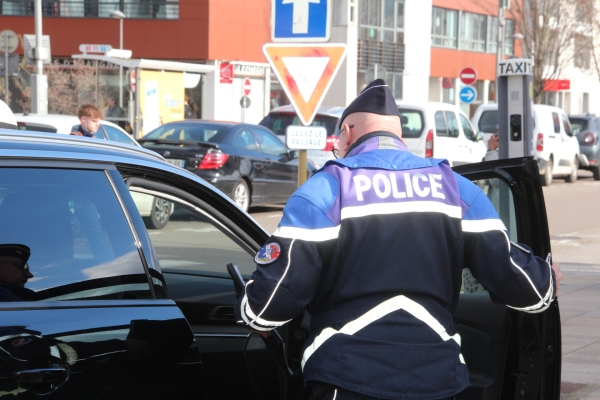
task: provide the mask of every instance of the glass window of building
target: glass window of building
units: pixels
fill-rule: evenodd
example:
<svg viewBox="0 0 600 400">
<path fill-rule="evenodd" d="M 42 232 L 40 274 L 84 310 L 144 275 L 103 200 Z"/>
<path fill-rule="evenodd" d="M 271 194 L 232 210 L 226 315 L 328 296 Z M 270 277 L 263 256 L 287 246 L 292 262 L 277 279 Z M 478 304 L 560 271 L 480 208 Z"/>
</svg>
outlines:
<svg viewBox="0 0 600 400">
<path fill-rule="evenodd" d="M 433 6 L 432 25 L 432 44 L 437 46 L 453 48 L 457 48 L 458 20 L 458 11 L 454 10 L 450 10 L 434 7 Z"/>
<path fill-rule="evenodd" d="M 488 18 L 487 33 L 487 53 L 496 53 L 497 49 L 498 27 L 498 18 L 489 16 Z M 504 55 L 514 55 L 514 42 L 515 24 L 514 20 L 507 19 L 505 26 Z"/>
<path fill-rule="evenodd" d="M 483 15 L 464 12 L 462 15 L 460 27 L 461 34 L 460 35 L 460 49 L 476 51 L 486 51 L 487 16 Z"/>
<path fill-rule="evenodd" d="M 118 10 L 123 12 L 127 18 L 152 19 L 178 19 L 179 5 L 179 0 L 165 0 L 155 1 L 133 0 L 74 0 L 55 2 L 43 0 L 42 3 L 42 15 L 56 17 L 93 17 L 110 18 L 109 11 Z M 10 1 L 2 1 L 0 8 L 0 15 L 14 15 L 29 16 L 35 14 L 32 0 L 12 0 Z"/>
<path fill-rule="evenodd" d="M 383 77 L 390 85 L 396 99 L 402 99 L 402 74 L 404 67 L 404 0 L 364 0 L 360 2 L 359 19 L 358 64 L 359 73 L 358 82 L 359 88 L 367 85 L 373 78 L 373 71 L 384 71 L 382 75 L 378 73 L 376 77 Z"/>
</svg>

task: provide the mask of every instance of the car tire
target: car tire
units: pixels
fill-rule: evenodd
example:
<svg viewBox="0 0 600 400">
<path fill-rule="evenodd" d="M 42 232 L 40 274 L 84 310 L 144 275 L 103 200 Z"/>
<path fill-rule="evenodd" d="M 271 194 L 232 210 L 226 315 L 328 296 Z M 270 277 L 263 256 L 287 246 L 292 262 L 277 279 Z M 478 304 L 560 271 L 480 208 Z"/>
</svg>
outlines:
<svg viewBox="0 0 600 400">
<path fill-rule="evenodd" d="M 166 200 L 156 197 L 154 197 L 152 204 L 150 216 L 144 218 L 145 225 L 149 229 L 161 229 L 165 227 L 169 221 L 172 207 L 172 203 Z"/>
<path fill-rule="evenodd" d="M 548 161 L 545 173 L 542 175 L 540 175 L 541 179 L 542 186 L 550 186 L 552 182 L 553 176 L 552 178 L 553 170 L 553 159 L 551 156 Z"/>
<path fill-rule="evenodd" d="M 239 179 L 236 183 L 232 191 L 231 197 L 234 202 L 243 210 L 247 212 L 250 204 L 250 191 L 248 185 L 244 179 Z"/>
<path fill-rule="evenodd" d="M 595 168 L 591 168 L 591 170 L 593 174 L 593 179 L 597 181 L 600 180 L 600 167 L 593 167 Z"/>
<path fill-rule="evenodd" d="M 565 177 L 565 181 L 569 183 L 573 183 L 577 181 L 578 175 L 579 165 L 579 161 L 577 157 L 575 157 L 572 167 L 571 172 L 568 176 Z"/>
</svg>

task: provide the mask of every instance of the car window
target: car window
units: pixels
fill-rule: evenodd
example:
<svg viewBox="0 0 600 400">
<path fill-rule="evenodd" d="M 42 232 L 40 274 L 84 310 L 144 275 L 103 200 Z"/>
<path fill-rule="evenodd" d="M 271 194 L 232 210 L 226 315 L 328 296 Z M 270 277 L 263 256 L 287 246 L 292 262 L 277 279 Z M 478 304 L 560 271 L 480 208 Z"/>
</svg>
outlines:
<svg viewBox="0 0 600 400">
<path fill-rule="evenodd" d="M 445 111 L 447 124 L 448 128 L 448 136 L 455 138 L 459 137 L 459 128 L 457 119 L 455 113 L 451 111 Z"/>
<path fill-rule="evenodd" d="M 272 131 L 277 135 L 285 135 L 287 127 L 291 125 L 302 125 L 296 114 L 288 113 L 271 113 L 260 122 L 260 125 L 264 126 Z M 317 115 L 312 121 L 311 126 L 323 126 L 326 128 L 328 136 L 335 135 L 337 131 L 337 126 L 339 119 L 331 116 Z"/>
<path fill-rule="evenodd" d="M 105 124 L 101 124 L 109 140 L 115 141 L 132 145 L 136 145 L 135 141 L 126 133 L 123 132 L 116 128 Z"/>
<path fill-rule="evenodd" d="M 437 111 L 434 116 L 436 132 L 437 137 L 438 136 L 448 136 L 448 131 L 446 123 L 446 120 L 443 111 Z"/>
<path fill-rule="evenodd" d="M 260 149 L 260 151 L 266 154 L 277 156 L 281 156 L 284 154 L 288 154 L 285 145 L 276 137 L 271 133 L 265 130 L 258 128 L 253 128 L 254 133 Z"/>
<path fill-rule="evenodd" d="M 255 142 L 254 138 L 249 130 L 246 129 L 239 132 L 233 142 L 234 146 L 244 149 L 251 150 L 257 150 L 256 142 Z"/>
<path fill-rule="evenodd" d="M 215 143 L 219 142 L 231 125 L 204 123 L 196 123 L 172 123 L 164 125 L 147 134 L 144 138 L 151 139 L 183 140 L 207 142 Z"/>
<path fill-rule="evenodd" d="M 424 119 L 423 114 L 421 111 L 399 108 L 402 131 L 402 136 L 405 138 L 419 138 L 423 132 L 424 128 Z"/>
<path fill-rule="evenodd" d="M 161 231 L 154 230 L 148 231 L 163 272 L 173 272 L 218 275 L 226 273 L 226 264 L 232 263 L 238 266 L 242 274 L 249 275 L 256 269 L 253 257 L 242 245 L 239 240 L 235 238 L 205 212 L 183 200 L 169 196 L 168 200 L 175 204 L 168 224 Z M 139 201 L 135 201 L 142 217 L 147 211 L 147 206 Z M 131 186 L 132 193 L 137 193 L 140 189 Z M 189 295 L 197 295 L 195 292 Z M 152 200 L 152 196 L 147 196 Z"/>
<path fill-rule="evenodd" d="M 572 136 L 573 134 L 572 128 L 568 118 L 563 114 L 561 114 L 561 118 L 563 123 L 563 127 L 565 132 L 568 136 Z"/>
<path fill-rule="evenodd" d="M 25 288 L 35 291 L 37 299 L 46 301 L 79 299 L 92 300 L 151 298 L 149 285 L 131 229 L 105 171 L 28 168 L 4 168 L 0 176 L 0 244 L 20 244 L 28 246 L 32 251 L 28 263 L 33 277 L 25 284 Z"/>
<path fill-rule="evenodd" d="M 560 133 L 560 120 L 557 112 L 552 112 L 553 123 L 554 127 L 554 133 Z"/>
<path fill-rule="evenodd" d="M 478 122 L 478 127 L 479 131 L 486 133 L 497 133 L 498 129 L 498 120 L 497 116 L 498 114 L 497 110 L 486 110 L 488 111 L 483 111 Z"/>
<path fill-rule="evenodd" d="M 46 124 L 35 123 L 27 122 L 19 122 L 18 120 L 17 125 L 18 130 L 43 132 L 56 133 L 58 129 L 53 126 Z"/>
<path fill-rule="evenodd" d="M 460 114 L 459 115 L 460 119 L 462 128 L 466 138 L 470 140 L 475 140 L 476 136 L 475 132 L 473 130 L 472 126 L 470 122 L 464 115 Z"/>
<path fill-rule="evenodd" d="M 571 117 L 569 118 L 572 128 L 576 129 L 580 132 L 581 132 L 588 129 L 588 120 L 583 118 L 575 118 Z"/>
<path fill-rule="evenodd" d="M 505 182 L 498 178 L 491 178 L 474 181 L 480 187 L 490 200 L 508 231 L 509 239 L 514 242 L 518 242 L 517 227 L 517 222 L 513 196 L 511 190 Z M 469 269 L 464 269 L 461 292 L 466 293 L 479 293 L 486 292 L 482 285 L 478 283 L 472 275 Z"/>
</svg>

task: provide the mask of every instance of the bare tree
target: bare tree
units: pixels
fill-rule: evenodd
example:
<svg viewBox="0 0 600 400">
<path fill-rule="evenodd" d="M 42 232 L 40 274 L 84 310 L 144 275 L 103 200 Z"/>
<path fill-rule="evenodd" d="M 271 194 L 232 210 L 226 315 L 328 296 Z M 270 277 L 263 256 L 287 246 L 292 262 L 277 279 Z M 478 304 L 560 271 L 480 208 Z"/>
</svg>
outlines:
<svg viewBox="0 0 600 400">
<path fill-rule="evenodd" d="M 533 59 L 533 96 L 535 104 L 541 102 L 546 81 L 558 78 L 564 68 L 572 64 L 575 53 L 572 46 L 577 32 L 578 23 L 576 16 L 581 5 L 590 0 L 522 0 L 513 2 L 514 6 L 510 13 L 515 17 L 517 29 L 523 35 L 522 44 L 524 50 L 529 58 Z"/>
</svg>

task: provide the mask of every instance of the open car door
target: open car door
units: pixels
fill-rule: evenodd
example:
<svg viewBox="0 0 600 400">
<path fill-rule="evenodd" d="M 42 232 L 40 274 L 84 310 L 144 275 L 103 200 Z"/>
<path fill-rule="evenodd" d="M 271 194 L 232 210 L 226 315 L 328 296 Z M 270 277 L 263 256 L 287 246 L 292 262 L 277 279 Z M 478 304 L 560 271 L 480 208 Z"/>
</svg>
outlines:
<svg viewBox="0 0 600 400">
<path fill-rule="evenodd" d="M 462 350 L 470 375 L 471 385 L 456 398 L 460 400 L 519 399 L 559 400 L 560 396 L 561 352 L 561 328 L 558 302 L 554 301 L 546 311 L 534 314 L 519 312 L 505 306 L 493 303 L 484 288 L 475 281 L 468 270 L 464 270 L 460 301 L 454 313 L 456 328 L 462 338 Z M 545 206 L 537 165 L 532 157 L 488 162 L 458 166 L 453 170 L 479 185 L 490 199 L 508 230 L 511 241 L 527 244 L 538 257 L 547 258 L 550 253 L 550 239 Z"/>
</svg>

